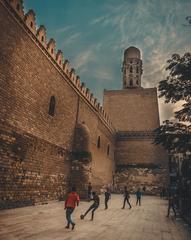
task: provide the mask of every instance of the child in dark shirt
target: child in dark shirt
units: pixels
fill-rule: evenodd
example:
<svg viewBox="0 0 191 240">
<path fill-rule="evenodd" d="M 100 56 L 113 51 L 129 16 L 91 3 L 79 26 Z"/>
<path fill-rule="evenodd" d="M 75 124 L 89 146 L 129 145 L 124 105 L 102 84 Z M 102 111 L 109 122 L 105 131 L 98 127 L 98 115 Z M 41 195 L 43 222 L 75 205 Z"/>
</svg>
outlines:
<svg viewBox="0 0 191 240">
<path fill-rule="evenodd" d="M 111 197 L 111 192 L 110 194 L 109 188 L 107 188 L 105 194 L 105 209 L 108 209 L 108 202 Z"/>
<path fill-rule="evenodd" d="M 92 194 L 93 198 L 91 200 L 95 201 L 94 202 L 85 213 L 86 214 L 83 214 L 79 217 L 82 219 L 86 218 L 85 217 L 88 213 L 88 212 L 92 210 L 92 214 L 91 218 L 92 222 L 94 217 L 94 212 L 96 211 L 99 206 L 100 202 L 100 199 L 96 192 L 92 192 Z"/>
<path fill-rule="evenodd" d="M 125 185 L 123 194 L 124 198 L 122 210 L 123 208 L 124 210 L 126 201 L 129 206 L 129 209 L 131 209 L 131 205 L 129 199 L 130 199 L 130 195 L 127 189 L 127 185 L 126 187 Z"/>
</svg>

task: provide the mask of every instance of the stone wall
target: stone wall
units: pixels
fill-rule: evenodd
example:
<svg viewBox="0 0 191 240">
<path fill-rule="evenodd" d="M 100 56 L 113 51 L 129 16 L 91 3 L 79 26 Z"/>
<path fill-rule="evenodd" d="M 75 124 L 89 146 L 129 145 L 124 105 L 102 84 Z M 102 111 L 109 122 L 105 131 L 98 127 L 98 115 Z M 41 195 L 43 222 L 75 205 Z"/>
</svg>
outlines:
<svg viewBox="0 0 191 240">
<path fill-rule="evenodd" d="M 87 107 L 83 101 L 80 101 L 78 118 L 78 122 L 84 122 L 87 126 L 90 132 L 90 151 L 92 154 L 92 161 L 89 167 L 91 172 L 90 177 L 90 182 L 92 182 L 93 187 L 95 190 L 99 190 L 106 185 L 111 184 L 112 180 L 112 174 L 115 170 L 114 154 L 115 146 L 115 133 L 113 130 L 109 129 L 101 122 L 100 118 L 96 114 L 96 112 L 92 111 L 90 107 Z M 98 147 L 98 138 L 100 138 L 100 147 Z M 108 146 L 109 148 L 109 154 L 108 151 Z"/>
<path fill-rule="evenodd" d="M 130 190 L 134 191 L 139 187 L 146 186 L 148 193 L 158 193 L 163 186 L 167 184 L 168 173 L 167 169 L 168 161 L 167 154 L 161 146 L 157 146 L 153 144 L 154 138 L 154 134 L 153 130 L 159 127 L 159 117 L 157 95 L 156 87 L 147 89 L 141 88 L 133 88 L 131 89 L 104 91 L 104 107 L 109 114 L 117 131 L 116 142 L 115 160 L 116 164 L 115 186 L 118 190 L 123 188 L 126 184 Z"/>
<path fill-rule="evenodd" d="M 94 141 L 92 145 L 92 152 L 94 153 L 92 161 L 92 182 L 95 187 L 95 188 L 100 189 L 112 184 L 112 175 L 115 171 L 114 150 L 115 152 L 115 142 L 114 135 L 112 136 L 108 130 L 108 129 L 99 122 L 98 123 L 97 137 Z M 100 137 L 100 146 L 99 149 L 97 145 L 98 139 L 98 137 Z"/>
<path fill-rule="evenodd" d="M 10 127 L 0 124 L 0 208 L 19 207 L 29 205 L 34 205 L 40 203 L 46 203 L 49 201 L 57 199 L 62 199 L 66 193 L 68 182 L 68 175 L 70 167 L 70 155 L 65 149 L 39 138 L 11 126 Z"/>
<path fill-rule="evenodd" d="M 168 182 L 169 182 L 167 169 L 165 168 L 161 168 L 141 167 L 135 167 L 135 166 L 132 168 L 126 168 L 118 167 L 117 173 L 115 175 L 115 185 L 116 191 L 120 192 L 123 190 L 124 186 L 127 186 L 129 191 L 134 194 L 139 187 L 140 187 L 142 191 L 143 187 L 147 188 L 146 189 L 146 194 L 159 194 L 162 188 L 167 186 Z"/>
<path fill-rule="evenodd" d="M 159 119 L 158 106 L 157 93 L 156 88 L 145 89 L 141 88 L 137 88 L 135 89 L 113 90 L 105 90 L 104 93 L 104 105 L 103 103 L 104 108 L 111 118 L 114 125 L 117 130 L 124 131 L 152 131 L 159 126 Z"/>
<path fill-rule="evenodd" d="M 140 139 L 140 138 L 121 140 L 118 138 L 116 145 L 116 156 L 115 154 L 116 160 L 116 164 L 151 164 L 160 166 L 164 167 L 167 163 L 167 154 L 165 150 L 161 147 L 161 146 L 153 144 L 154 140 L 153 138 L 149 139 Z"/>
<path fill-rule="evenodd" d="M 73 184 L 80 175 L 79 168 L 74 166 L 74 147 L 76 127 L 78 123 L 85 121 L 90 130 L 91 135 L 90 142 L 90 150 L 92 157 L 91 165 L 88 169 L 91 173 L 93 185 L 97 189 L 111 182 L 112 171 L 114 167 L 114 136 L 115 131 L 107 115 L 101 106 L 85 86 L 86 85 L 80 83 L 79 77 L 75 75 L 75 70 L 70 67 L 68 59 L 63 62 L 62 53 L 59 49 L 56 54 L 55 45 L 55 41 L 51 38 L 47 44 L 46 31 L 44 25 L 36 29 L 35 14 L 31 9 L 25 16 L 22 7 L 22 0 L 11 1 L 7 0 L 0 0 L 0 25 L 1 29 L 0 40 L 0 99 L 1 103 L 0 116 L 1 135 L 0 164 L 0 199 L 2 208 L 16 207 L 40 203 L 45 203 L 51 200 L 55 200 L 62 199 L 67 191 L 69 185 Z M 100 149 L 96 149 L 97 135 L 100 135 L 103 143 Z M 50 113 L 50 102 L 53 96 L 54 100 L 54 111 Z M 106 155 L 106 147 L 108 143 L 111 146 L 110 155 Z M 85 188 L 87 183 L 80 179 L 81 185 Z M 103 175 L 98 177 L 99 172 Z M 17 3 L 20 4 L 18 9 Z M 100 166 L 100 158 L 102 161 Z"/>
<path fill-rule="evenodd" d="M 0 4 L 0 22 L 1 26 L 0 43 L 1 60 L 0 71 L 0 81 L 1 121 L 5 122 L 20 129 L 65 148 L 71 148 L 72 140 L 76 121 L 77 105 L 78 96 L 71 88 L 40 49 L 19 25 Z M 55 113 L 54 118 L 48 114 L 50 100 L 51 96 L 55 96 L 56 102 Z"/>
</svg>

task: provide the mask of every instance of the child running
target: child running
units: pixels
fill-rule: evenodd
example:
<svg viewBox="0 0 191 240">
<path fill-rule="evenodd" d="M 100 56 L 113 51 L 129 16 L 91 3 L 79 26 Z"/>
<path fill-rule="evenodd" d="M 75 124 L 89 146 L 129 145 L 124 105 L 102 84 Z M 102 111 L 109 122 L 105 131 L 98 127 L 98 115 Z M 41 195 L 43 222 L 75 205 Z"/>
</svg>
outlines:
<svg viewBox="0 0 191 240">
<path fill-rule="evenodd" d="M 81 219 L 84 219 L 85 217 L 88 213 L 88 212 L 92 210 L 91 222 L 92 220 L 93 222 L 94 214 L 94 213 L 99 206 L 100 202 L 100 199 L 96 192 L 92 192 L 92 194 L 93 198 L 91 200 L 95 201 L 94 202 L 85 213 L 85 214 L 80 216 Z"/>
<path fill-rule="evenodd" d="M 75 224 L 72 220 L 71 216 L 77 204 L 78 207 L 79 203 L 79 196 L 76 192 L 76 189 L 73 185 L 71 192 L 69 193 L 67 198 L 65 202 L 66 216 L 67 222 L 67 226 L 65 228 L 69 229 L 70 227 L 70 223 L 72 226 L 72 230 L 74 229 L 75 225 Z"/>
<path fill-rule="evenodd" d="M 130 195 L 127 189 L 127 185 L 126 187 L 125 185 L 123 194 L 124 198 L 122 210 L 123 208 L 124 210 L 126 201 L 129 206 L 129 210 L 130 209 L 132 208 L 130 202 L 129 203 Z"/>
</svg>

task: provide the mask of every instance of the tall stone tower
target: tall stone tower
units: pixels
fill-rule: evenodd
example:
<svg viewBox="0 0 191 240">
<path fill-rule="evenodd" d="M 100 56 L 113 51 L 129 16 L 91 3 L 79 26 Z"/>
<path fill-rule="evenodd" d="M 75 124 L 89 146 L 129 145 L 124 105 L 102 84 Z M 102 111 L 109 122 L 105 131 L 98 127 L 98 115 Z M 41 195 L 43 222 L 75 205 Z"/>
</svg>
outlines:
<svg viewBox="0 0 191 240">
<path fill-rule="evenodd" d="M 122 70 L 123 76 L 123 89 L 130 88 L 136 88 L 141 87 L 141 83 L 142 67 L 142 63 L 140 50 L 134 47 L 130 47 L 126 49 L 124 53 L 124 58 Z"/>
<path fill-rule="evenodd" d="M 116 167 L 117 170 L 115 182 L 120 189 L 124 185 L 128 185 L 129 189 L 133 191 L 138 187 L 147 186 L 147 190 L 150 192 L 155 193 L 166 184 L 167 178 L 167 157 L 166 153 L 162 147 L 154 145 L 153 142 L 155 136 L 154 131 L 159 125 L 159 117 L 157 91 L 157 88 L 145 88 L 141 87 L 142 63 L 140 50 L 135 47 L 129 47 L 124 52 L 124 58 L 122 67 L 123 79 L 123 90 L 104 90 L 104 108 L 111 118 L 114 125 L 117 130 L 115 155 Z"/>
</svg>

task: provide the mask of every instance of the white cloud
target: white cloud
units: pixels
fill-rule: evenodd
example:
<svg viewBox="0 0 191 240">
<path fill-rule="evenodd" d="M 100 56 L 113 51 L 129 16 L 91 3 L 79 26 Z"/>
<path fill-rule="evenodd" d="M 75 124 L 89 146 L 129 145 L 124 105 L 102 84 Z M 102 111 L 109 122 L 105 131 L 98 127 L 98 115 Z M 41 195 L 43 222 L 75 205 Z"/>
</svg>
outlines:
<svg viewBox="0 0 191 240">
<path fill-rule="evenodd" d="M 91 34 L 94 38 L 89 38 L 89 45 L 85 48 L 83 43 L 85 36 L 80 32 L 73 33 L 65 40 L 63 45 L 72 46 L 79 43 L 84 47 L 82 51 L 78 46 L 78 53 L 75 57 L 74 64 L 75 68 L 83 75 L 87 77 L 89 74 L 89 79 L 97 79 L 94 88 L 96 92 L 98 88 L 102 89 L 101 83 L 109 82 L 109 88 L 113 88 L 110 83 L 116 81 L 116 75 L 120 80 L 120 68 L 116 69 L 116 62 L 120 61 L 119 53 L 130 45 L 134 45 L 140 48 L 143 54 L 143 75 L 142 82 L 144 87 L 156 87 L 159 81 L 165 79 L 167 72 L 165 71 L 166 61 L 174 52 L 182 53 L 187 51 L 190 47 L 190 42 L 186 32 L 191 30 L 186 28 L 184 36 L 183 26 L 180 22 L 181 16 L 186 16 L 186 12 L 181 10 L 185 8 L 187 12 L 191 8 L 191 4 L 180 3 L 180 1 L 169 0 L 164 3 L 164 0 L 156 1 L 110 1 L 114 4 L 107 4 L 103 3 L 102 9 L 103 15 L 99 15 L 93 19 L 89 21 L 89 30 L 85 42 Z M 173 113 L 176 109 L 175 105 L 168 104 L 164 104 L 162 99 L 159 100 L 161 119 L 173 118 Z M 57 31 L 66 33 L 71 29 L 71 25 Z M 107 56 L 114 58 L 106 61 Z M 99 37 L 99 44 L 97 42 Z"/>
<path fill-rule="evenodd" d="M 53 32 L 58 33 L 63 33 L 67 32 L 73 28 L 74 27 L 67 25 L 69 26 L 67 26 L 60 28 L 57 29 Z"/>
<path fill-rule="evenodd" d="M 110 69 L 100 68 L 96 71 L 95 76 L 96 74 L 96 79 L 103 81 L 104 79 L 104 81 L 106 80 L 111 82 L 113 78 L 113 73 Z"/>
<path fill-rule="evenodd" d="M 74 65 L 76 69 L 79 69 L 80 73 L 86 72 L 88 71 L 88 67 L 89 65 L 98 61 L 98 56 L 97 51 L 101 51 L 100 50 L 102 46 L 101 43 L 97 43 L 97 44 L 90 45 L 86 50 L 77 54 L 74 61 Z"/>
<path fill-rule="evenodd" d="M 95 25 L 101 23 L 99 22 L 103 22 L 104 19 L 105 21 L 106 16 L 105 15 L 94 19 L 90 22 L 90 25 Z"/>
<path fill-rule="evenodd" d="M 93 52 L 92 50 L 88 50 L 83 52 L 82 52 L 78 54 L 75 58 L 74 64 L 75 66 L 75 68 L 80 69 L 82 69 L 82 67 L 87 67 L 85 66 L 89 64 L 88 63 L 93 59 Z"/>
<path fill-rule="evenodd" d="M 63 47 L 65 47 L 65 45 L 71 44 L 75 42 L 79 41 L 82 35 L 82 33 L 80 32 L 76 32 L 78 33 L 71 34 L 63 43 Z"/>
</svg>

